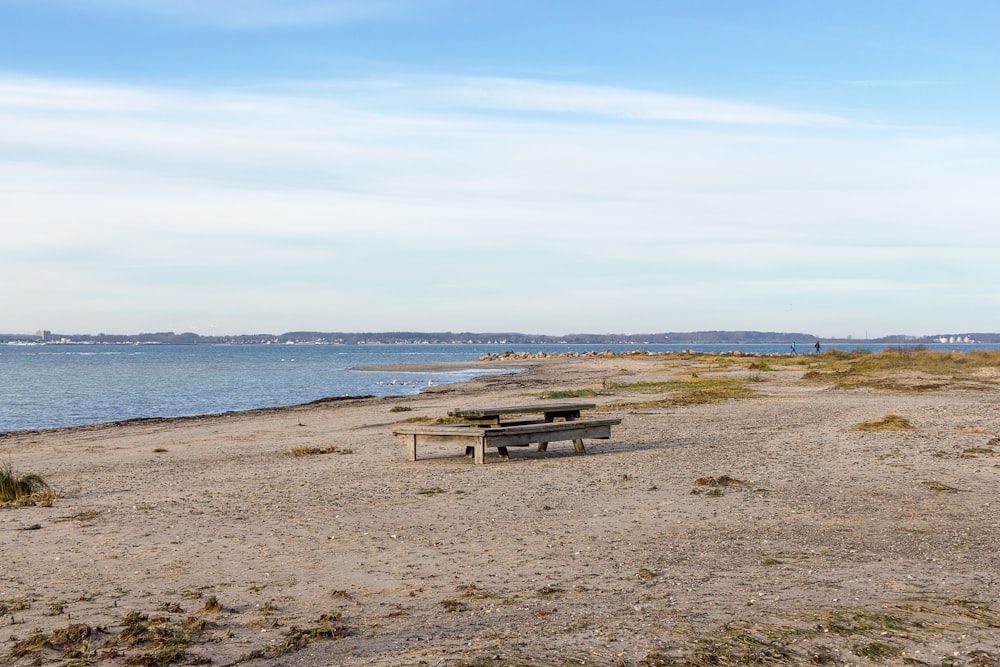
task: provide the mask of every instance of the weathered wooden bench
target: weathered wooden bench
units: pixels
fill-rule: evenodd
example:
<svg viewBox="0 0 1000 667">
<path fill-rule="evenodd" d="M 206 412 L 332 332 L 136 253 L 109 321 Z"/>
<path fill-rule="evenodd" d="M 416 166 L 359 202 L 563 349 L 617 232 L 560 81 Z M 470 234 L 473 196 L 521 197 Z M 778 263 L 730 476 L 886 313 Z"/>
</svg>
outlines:
<svg viewBox="0 0 1000 667">
<path fill-rule="evenodd" d="M 486 447 L 495 447 L 501 459 L 505 460 L 509 458 L 507 447 L 524 447 L 538 442 L 540 451 L 545 451 L 545 445 L 550 442 L 573 440 L 577 453 L 586 453 L 582 439 L 610 439 L 612 426 L 622 423 L 620 419 L 608 418 L 493 426 L 459 425 L 425 425 L 409 424 L 396 426 L 392 432 L 407 446 L 408 461 L 417 461 L 417 445 L 455 444 L 467 446 L 467 456 L 470 448 L 475 463 L 484 464 Z"/>
<path fill-rule="evenodd" d="M 535 404 L 496 407 L 455 409 L 449 412 L 450 416 L 461 418 L 468 423 L 480 426 L 490 426 L 515 425 L 505 416 L 543 413 L 543 422 L 564 421 L 571 421 L 581 418 L 581 411 L 596 408 L 596 403 L 537 403 Z"/>
</svg>

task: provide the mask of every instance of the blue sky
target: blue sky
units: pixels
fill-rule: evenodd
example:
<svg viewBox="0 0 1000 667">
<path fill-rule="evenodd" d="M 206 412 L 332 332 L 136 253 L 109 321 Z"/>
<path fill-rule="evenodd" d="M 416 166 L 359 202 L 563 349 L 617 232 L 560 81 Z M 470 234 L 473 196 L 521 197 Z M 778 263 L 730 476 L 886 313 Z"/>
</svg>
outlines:
<svg viewBox="0 0 1000 667">
<path fill-rule="evenodd" d="M 826 2 L 757 1 L 213 0 L 0 0 L 0 332 L 125 333 L 174 330 L 213 334 L 391 330 L 631 333 L 720 329 L 803 331 L 826 337 L 999 331 L 1000 304 L 1000 4 L 988 0 Z"/>
</svg>

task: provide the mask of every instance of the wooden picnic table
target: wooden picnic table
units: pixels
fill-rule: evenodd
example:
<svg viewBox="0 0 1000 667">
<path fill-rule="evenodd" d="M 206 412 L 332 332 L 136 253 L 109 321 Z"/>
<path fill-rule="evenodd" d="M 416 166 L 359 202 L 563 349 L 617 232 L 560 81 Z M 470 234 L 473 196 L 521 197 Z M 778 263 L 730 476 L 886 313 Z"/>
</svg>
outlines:
<svg viewBox="0 0 1000 667">
<path fill-rule="evenodd" d="M 620 423 L 620 419 L 580 419 L 581 411 L 596 408 L 592 403 L 551 403 L 496 407 L 455 409 L 449 412 L 449 416 L 461 418 L 464 423 L 445 425 L 402 425 L 395 428 L 393 433 L 407 445 L 408 459 L 415 462 L 417 445 L 454 443 L 466 445 L 466 456 L 474 459 L 476 463 L 483 464 L 486 446 L 495 447 L 501 459 L 508 459 L 508 447 L 525 446 L 536 442 L 538 451 L 546 451 L 549 441 L 572 440 L 577 453 L 586 453 L 583 443 L 584 438 L 610 439 L 610 427 Z M 519 416 L 542 413 L 542 419 L 509 419 L 508 416 Z"/>
</svg>

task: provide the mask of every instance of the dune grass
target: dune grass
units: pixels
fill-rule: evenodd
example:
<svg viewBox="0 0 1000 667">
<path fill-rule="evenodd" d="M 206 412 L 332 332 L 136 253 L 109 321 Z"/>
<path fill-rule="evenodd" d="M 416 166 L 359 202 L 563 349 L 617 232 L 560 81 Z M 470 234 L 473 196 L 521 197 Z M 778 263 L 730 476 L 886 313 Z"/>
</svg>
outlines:
<svg viewBox="0 0 1000 667">
<path fill-rule="evenodd" d="M 794 363 L 810 366 L 803 379 L 830 383 L 839 388 L 860 388 L 864 387 L 894 391 L 928 391 L 951 387 L 974 389 L 995 388 L 999 379 L 981 372 L 985 369 L 1000 369 L 1000 350 L 979 350 L 968 352 L 942 352 L 916 349 L 888 349 L 875 353 L 859 350 L 849 352 L 831 351 L 817 355 L 804 356 Z"/>
<path fill-rule="evenodd" d="M 55 495 L 48 483 L 38 474 L 19 474 L 14 471 L 10 463 L 0 464 L 0 503 L 21 504 L 30 504 L 50 502 L 54 499 Z"/>
</svg>

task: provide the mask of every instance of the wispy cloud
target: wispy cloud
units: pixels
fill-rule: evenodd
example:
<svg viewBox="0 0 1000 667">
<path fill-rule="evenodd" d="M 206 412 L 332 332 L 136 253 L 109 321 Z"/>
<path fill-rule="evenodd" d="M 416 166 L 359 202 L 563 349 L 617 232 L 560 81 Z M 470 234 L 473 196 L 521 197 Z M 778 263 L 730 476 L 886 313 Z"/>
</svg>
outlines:
<svg viewBox="0 0 1000 667">
<path fill-rule="evenodd" d="M 843 126 L 849 123 L 847 119 L 828 114 L 804 112 L 726 100 L 669 94 L 608 86 L 583 85 L 529 80 L 494 78 L 468 78 L 448 90 L 454 98 L 472 105 L 495 109 L 571 114 L 645 121 L 680 121 L 729 124 L 801 126 Z"/>
</svg>

